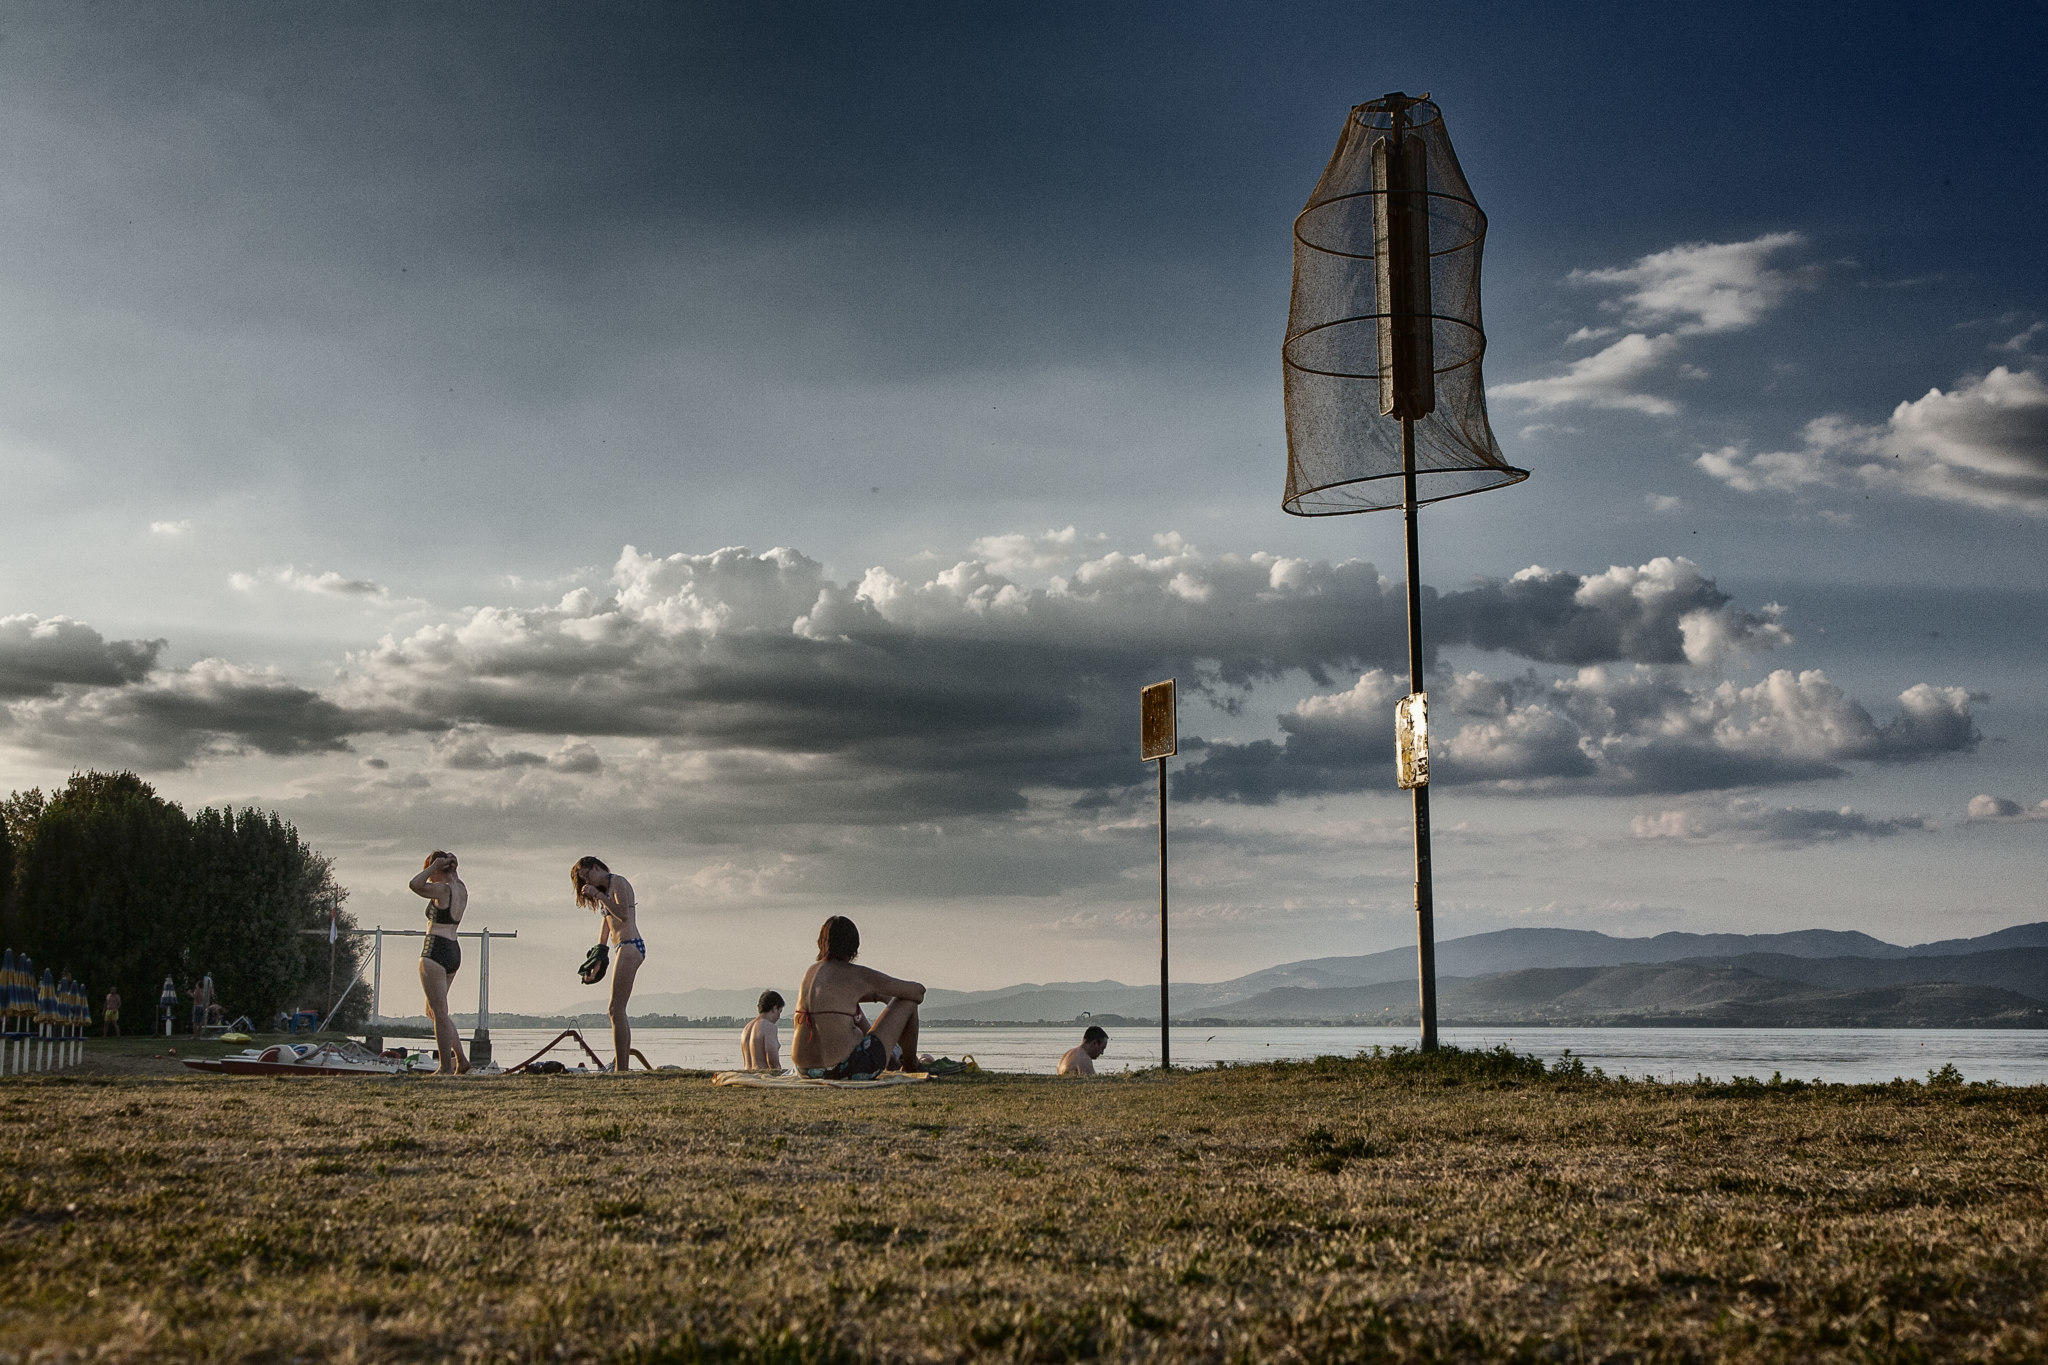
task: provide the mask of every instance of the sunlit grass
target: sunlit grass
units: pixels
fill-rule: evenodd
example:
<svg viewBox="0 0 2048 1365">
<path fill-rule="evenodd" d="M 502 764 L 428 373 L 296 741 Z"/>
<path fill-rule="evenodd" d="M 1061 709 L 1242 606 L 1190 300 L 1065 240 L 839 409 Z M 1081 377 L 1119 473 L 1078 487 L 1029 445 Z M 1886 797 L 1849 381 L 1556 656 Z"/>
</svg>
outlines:
<svg viewBox="0 0 2048 1365">
<path fill-rule="evenodd" d="M 252 1081 L 212 1078 L 7 1081 L 0 1096 L 0 1359 L 370 1360 L 834 1361 L 868 1359 L 2038 1359 L 2048 1353 L 2043 1162 L 2048 1155 L 2048 1091 L 1973 1086 L 1645 1085 L 1546 1073 L 1539 1062 L 1496 1053 L 1265 1066 L 1075 1082 L 1033 1077 L 954 1079 L 888 1092 L 717 1091 L 698 1078 Z"/>
</svg>

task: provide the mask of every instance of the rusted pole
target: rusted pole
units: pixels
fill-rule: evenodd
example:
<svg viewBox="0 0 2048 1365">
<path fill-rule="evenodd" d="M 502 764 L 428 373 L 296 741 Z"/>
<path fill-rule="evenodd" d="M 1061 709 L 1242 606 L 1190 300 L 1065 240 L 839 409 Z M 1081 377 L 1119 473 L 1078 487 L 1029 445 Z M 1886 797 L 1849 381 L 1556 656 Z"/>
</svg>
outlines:
<svg viewBox="0 0 2048 1365">
<path fill-rule="evenodd" d="M 1169 1011 L 1167 797 L 1166 759 L 1162 757 L 1157 760 L 1158 767 L 1160 911 L 1160 1016 L 1162 1059 L 1162 1070 L 1171 1068 Z"/>
<path fill-rule="evenodd" d="M 1434 1052 L 1438 1045 L 1429 798 L 1427 783 L 1412 787 L 1415 850 L 1414 859 L 1414 901 L 1417 925 L 1417 937 L 1421 1050 Z M 1411 694 L 1424 691 L 1422 607 L 1420 587 L 1417 486 L 1413 419 L 1402 419 L 1407 591 L 1407 635 Z"/>
</svg>

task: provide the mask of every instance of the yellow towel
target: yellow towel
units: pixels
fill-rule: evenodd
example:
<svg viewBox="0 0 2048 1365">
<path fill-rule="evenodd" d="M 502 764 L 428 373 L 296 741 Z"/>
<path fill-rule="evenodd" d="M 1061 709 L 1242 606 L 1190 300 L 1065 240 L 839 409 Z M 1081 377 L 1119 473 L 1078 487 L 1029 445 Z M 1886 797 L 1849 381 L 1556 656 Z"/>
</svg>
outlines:
<svg viewBox="0 0 2048 1365">
<path fill-rule="evenodd" d="M 774 1089 L 800 1089 L 819 1088 L 852 1089 L 880 1088 L 927 1082 L 931 1077 L 924 1073 L 890 1072 L 871 1080 L 840 1080 L 806 1077 L 794 1072 L 730 1071 L 714 1074 L 713 1085 Z"/>
</svg>

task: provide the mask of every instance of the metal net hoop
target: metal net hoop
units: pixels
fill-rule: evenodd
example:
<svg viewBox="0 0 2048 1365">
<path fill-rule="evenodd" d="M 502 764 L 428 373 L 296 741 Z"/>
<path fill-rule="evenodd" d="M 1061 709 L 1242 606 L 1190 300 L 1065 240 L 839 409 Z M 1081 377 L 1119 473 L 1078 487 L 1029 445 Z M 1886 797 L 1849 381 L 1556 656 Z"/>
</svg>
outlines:
<svg viewBox="0 0 2048 1365">
<path fill-rule="evenodd" d="M 1418 503 L 1438 501 L 1516 483 L 1528 475 L 1508 463 L 1487 422 L 1482 371 L 1485 337 L 1480 308 L 1480 262 L 1487 223 L 1457 160 L 1439 109 L 1430 100 L 1392 96 L 1353 108 L 1325 172 L 1294 224 L 1294 290 L 1283 354 L 1290 467 L 1282 508 L 1299 516 L 1333 515 L 1401 506 L 1401 423 L 1380 400 L 1394 371 L 1389 326 L 1426 324 L 1434 405 L 1414 418 Z M 1418 253 L 1426 257 L 1427 305 L 1407 311 L 1391 310 L 1382 279 L 1379 241 L 1394 200 L 1420 199 Z M 1373 157 L 1419 142 L 1418 182 L 1396 191 Z"/>
</svg>

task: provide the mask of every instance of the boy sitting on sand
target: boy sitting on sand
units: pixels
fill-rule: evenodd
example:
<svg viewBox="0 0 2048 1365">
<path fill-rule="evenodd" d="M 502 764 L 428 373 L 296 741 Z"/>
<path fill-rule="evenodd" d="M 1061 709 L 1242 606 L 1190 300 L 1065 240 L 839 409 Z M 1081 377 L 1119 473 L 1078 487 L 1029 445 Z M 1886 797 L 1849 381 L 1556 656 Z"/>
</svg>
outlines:
<svg viewBox="0 0 2048 1365">
<path fill-rule="evenodd" d="M 1106 1049 L 1108 1038 L 1106 1031 L 1099 1026 L 1091 1025 L 1085 1030 L 1082 1043 L 1064 1053 L 1058 1063 L 1057 1074 L 1061 1076 L 1091 1076 L 1096 1074 L 1093 1063 Z"/>
<path fill-rule="evenodd" d="M 784 998 L 772 989 L 763 992 L 757 1001 L 757 1017 L 743 1028 L 741 1040 L 742 1067 L 749 1070 L 781 1070 L 779 1051 L 779 1023 L 785 1003 Z"/>
</svg>

